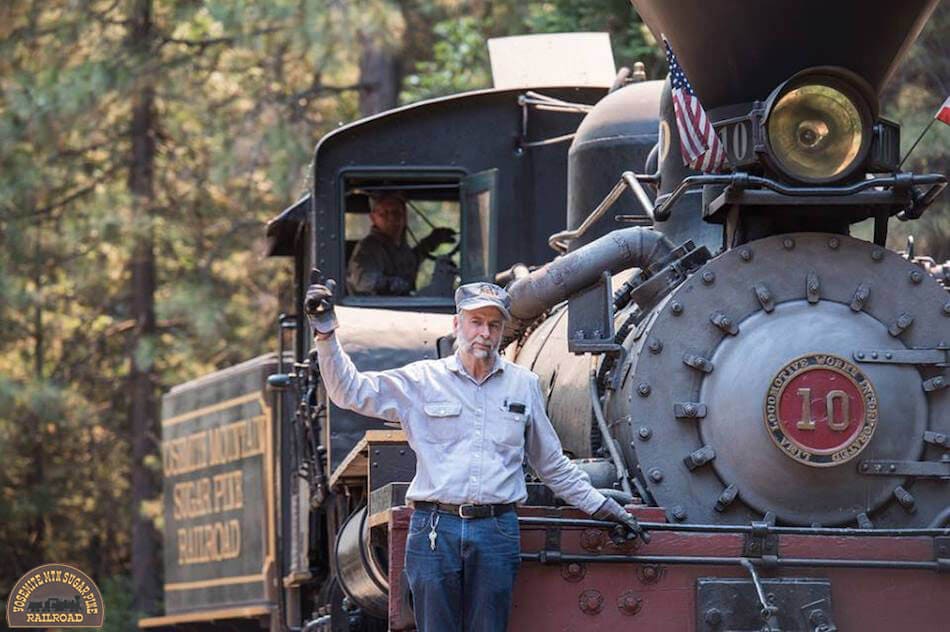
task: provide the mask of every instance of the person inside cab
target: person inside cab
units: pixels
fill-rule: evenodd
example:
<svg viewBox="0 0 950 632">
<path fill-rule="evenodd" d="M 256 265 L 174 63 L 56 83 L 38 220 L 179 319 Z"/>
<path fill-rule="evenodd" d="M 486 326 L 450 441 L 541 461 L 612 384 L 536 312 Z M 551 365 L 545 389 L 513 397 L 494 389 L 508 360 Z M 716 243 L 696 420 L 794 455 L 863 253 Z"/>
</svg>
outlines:
<svg viewBox="0 0 950 632">
<path fill-rule="evenodd" d="M 346 280 L 347 290 L 351 295 L 404 296 L 415 290 L 416 277 L 421 261 L 441 245 L 455 241 L 455 230 L 443 227 L 435 228 L 413 248 L 406 243 L 407 210 L 404 199 L 396 193 L 387 193 L 373 199 L 370 215 L 372 226 L 369 234 L 358 242 L 349 261 Z"/>
</svg>

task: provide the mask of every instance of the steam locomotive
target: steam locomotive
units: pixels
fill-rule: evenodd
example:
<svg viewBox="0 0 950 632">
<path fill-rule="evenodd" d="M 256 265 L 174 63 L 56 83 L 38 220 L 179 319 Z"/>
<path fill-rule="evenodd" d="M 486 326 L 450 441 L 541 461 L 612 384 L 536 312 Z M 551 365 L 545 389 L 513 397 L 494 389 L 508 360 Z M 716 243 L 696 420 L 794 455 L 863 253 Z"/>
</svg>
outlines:
<svg viewBox="0 0 950 632">
<path fill-rule="evenodd" d="M 504 340 L 506 357 L 537 372 L 564 449 L 605 493 L 621 500 L 654 534 L 650 543 L 612 541 L 604 524 L 560 504 L 528 470 L 529 501 L 519 509 L 523 556 L 509 629 L 775 630 L 938 629 L 950 587 L 950 381 L 950 295 L 935 275 L 950 268 L 886 249 L 888 222 L 920 218 L 948 184 L 945 176 L 900 171 L 900 126 L 880 116 L 877 96 L 937 4 L 936 0 L 761 3 L 633 0 L 646 25 L 671 42 L 723 144 L 731 169 L 709 175 L 684 168 L 670 81 L 618 80 L 611 89 L 573 86 L 484 90 L 410 105 L 342 127 L 322 138 L 315 150 L 312 191 L 268 224 L 269 255 L 293 258 L 295 313 L 279 316 L 277 352 L 175 387 L 163 399 L 162 459 L 165 478 L 165 615 L 140 621 L 148 629 L 412 630 L 411 600 L 402 570 L 409 514 L 404 498 L 415 460 L 399 428 L 334 407 L 323 392 L 301 305 L 312 267 L 344 280 L 353 246 L 368 228 L 369 198 L 396 189 L 408 199 L 411 235 L 437 224 L 457 229 L 460 240 L 423 266 L 415 295 L 341 297 L 341 339 L 360 370 L 381 369 L 451 353 L 451 282 L 493 278 L 509 287 L 514 320 Z M 874 224 L 870 242 L 849 235 L 853 224 Z"/>
</svg>

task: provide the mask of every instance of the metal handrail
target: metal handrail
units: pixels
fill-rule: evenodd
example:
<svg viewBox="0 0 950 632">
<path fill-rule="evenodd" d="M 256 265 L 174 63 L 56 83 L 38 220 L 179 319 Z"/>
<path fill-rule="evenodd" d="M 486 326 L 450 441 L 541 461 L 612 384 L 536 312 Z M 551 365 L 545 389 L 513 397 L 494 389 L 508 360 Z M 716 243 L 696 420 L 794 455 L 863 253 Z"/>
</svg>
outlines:
<svg viewBox="0 0 950 632">
<path fill-rule="evenodd" d="M 557 252 L 562 254 L 567 251 L 569 242 L 577 239 L 586 233 L 588 229 L 608 211 L 627 188 L 631 188 L 644 208 L 648 216 L 652 217 L 652 210 L 653 206 L 642 187 L 641 182 L 652 183 L 657 181 L 658 174 L 635 174 L 630 171 L 625 171 L 609 193 L 585 219 L 578 228 L 571 230 L 565 230 L 551 235 L 548 240 L 549 246 Z"/>
<path fill-rule="evenodd" d="M 766 523 L 734 524 L 706 524 L 688 523 L 678 524 L 640 521 L 640 526 L 649 531 L 694 532 L 711 534 L 716 533 L 746 534 L 753 533 L 765 535 L 805 535 L 875 537 L 950 537 L 950 528 L 861 529 L 863 528 L 805 527 L 777 526 Z M 583 519 L 523 516 L 518 518 L 521 525 L 543 527 L 610 528 L 617 526 L 615 522 L 592 519 Z"/>
<path fill-rule="evenodd" d="M 879 176 L 864 180 L 851 185 L 834 187 L 803 187 L 789 186 L 771 179 L 741 172 L 725 175 L 707 174 L 687 176 L 653 212 L 656 221 L 666 221 L 672 212 L 672 207 L 686 191 L 697 186 L 714 185 L 724 185 L 744 189 L 755 187 L 762 187 L 782 195 L 793 197 L 842 196 L 852 195 L 874 187 L 897 188 L 911 188 L 917 186 L 930 186 L 927 192 L 915 200 L 911 208 L 905 211 L 909 217 L 918 217 L 940 194 L 948 185 L 947 177 L 940 174 L 919 175 L 908 173 L 902 173 L 891 176 Z"/>
</svg>

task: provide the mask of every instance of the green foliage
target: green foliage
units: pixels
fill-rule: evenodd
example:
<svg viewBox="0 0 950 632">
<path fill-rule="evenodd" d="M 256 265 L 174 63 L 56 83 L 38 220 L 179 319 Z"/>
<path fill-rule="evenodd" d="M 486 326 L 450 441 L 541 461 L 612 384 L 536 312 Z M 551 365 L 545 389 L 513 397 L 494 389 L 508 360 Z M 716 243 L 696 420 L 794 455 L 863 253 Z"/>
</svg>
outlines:
<svg viewBox="0 0 950 632">
<path fill-rule="evenodd" d="M 416 64 L 415 72 L 406 77 L 401 99 L 404 103 L 491 86 L 490 67 L 481 21 L 472 16 L 464 16 L 459 18 L 442 21 L 435 26 L 434 31 L 438 38 L 431 61 L 422 61 Z"/>
<path fill-rule="evenodd" d="M 98 584 L 103 598 L 105 615 L 102 632 L 126 632 L 137 628 L 137 622 L 144 614 L 134 611 L 133 600 L 133 594 L 131 588 L 132 583 L 128 576 L 121 575 L 106 578 Z"/>
<path fill-rule="evenodd" d="M 609 33 L 616 65 L 631 67 L 637 61 L 644 62 L 649 76 L 654 77 L 665 71 L 665 60 L 628 0 L 598 0 L 582 3 L 566 0 L 539 2 L 513 2 L 506 0 L 479 9 L 465 3 L 451 6 L 433 28 L 436 39 L 429 56 L 419 59 L 405 79 L 400 100 L 404 103 L 475 89 L 491 87 L 490 63 L 485 42 L 487 38 L 523 34 L 597 31 Z"/>
<path fill-rule="evenodd" d="M 950 93 L 950 47 L 947 36 L 950 31 L 950 5 L 941 2 L 937 7 L 904 62 L 899 66 L 882 95 L 882 114 L 902 124 L 901 134 L 902 158 L 925 127 L 933 121 L 934 114 Z M 950 259 L 950 194 L 945 192 L 920 220 L 905 222 L 891 221 L 888 246 L 897 250 L 904 250 L 909 234 L 915 237 L 915 253 L 932 256 L 938 263 Z M 950 173 L 950 127 L 936 121 L 902 168 L 919 173 Z"/>
</svg>

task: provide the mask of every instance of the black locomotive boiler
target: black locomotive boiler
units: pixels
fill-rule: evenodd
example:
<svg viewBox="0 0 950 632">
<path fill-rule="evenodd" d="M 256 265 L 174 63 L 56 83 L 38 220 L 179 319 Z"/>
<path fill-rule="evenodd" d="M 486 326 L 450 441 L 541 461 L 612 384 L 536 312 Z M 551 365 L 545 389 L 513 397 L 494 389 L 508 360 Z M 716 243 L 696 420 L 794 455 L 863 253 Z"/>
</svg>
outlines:
<svg viewBox="0 0 950 632">
<path fill-rule="evenodd" d="M 602 524 L 558 503 L 528 470 L 529 500 L 520 510 L 523 558 L 510 629 L 778 630 L 939 629 L 950 584 L 950 394 L 946 372 L 950 350 L 950 294 L 930 272 L 940 267 L 886 248 L 888 223 L 918 219 L 945 189 L 946 176 L 900 171 L 900 126 L 879 115 L 880 91 L 937 2 L 721 2 L 633 0 L 648 27 L 669 40 L 723 142 L 731 167 L 709 175 L 684 168 L 669 81 L 618 81 L 611 90 L 575 87 L 487 90 L 407 106 L 336 130 L 317 144 L 311 193 L 269 223 L 270 255 L 293 257 L 296 309 L 278 320 L 278 352 L 174 388 L 163 400 L 163 448 L 166 506 L 166 616 L 143 620 L 142 627 L 331 630 L 412 629 L 411 600 L 401 573 L 408 517 L 404 497 L 415 461 L 400 429 L 335 408 L 323 393 L 301 306 L 311 267 L 343 280 L 355 240 L 365 233 L 369 198 L 396 189 L 408 199 L 411 231 L 444 224 L 461 236 L 424 267 L 413 296 L 341 296 L 341 338 L 360 369 L 377 369 L 451 353 L 451 283 L 492 277 L 508 286 L 515 319 L 505 337 L 505 355 L 539 374 L 550 416 L 567 451 L 599 487 L 622 501 L 655 533 L 649 544 L 615 544 Z M 855 223 L 872 222 L 872 240 L 851 236 Z"/>
</svg>

